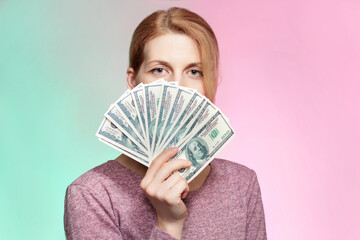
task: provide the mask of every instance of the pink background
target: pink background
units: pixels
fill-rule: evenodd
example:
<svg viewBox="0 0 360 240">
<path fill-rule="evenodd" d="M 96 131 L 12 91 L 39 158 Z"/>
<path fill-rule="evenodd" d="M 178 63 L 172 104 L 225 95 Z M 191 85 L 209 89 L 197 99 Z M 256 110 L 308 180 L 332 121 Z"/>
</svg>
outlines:
<svg viewBox="0 0 360 240">
<path fill-rule="evenodd" d="M 206 8 L 199 8 L 198 12 L 208 19 L 217 34 L 221 51 L 221 63 L 222 80 L 217 97 L 217 104 L 229 117 L 238 135 L 221 155 L 225 158 L 244 164 L 257 172 L 261 187 L 266 216 L 267 228 L 269 239 L 360 239 L 360 178 L 360 38 L 360 4 L 353 1 L 243 1 L 211 5 Z"/>
</svg>

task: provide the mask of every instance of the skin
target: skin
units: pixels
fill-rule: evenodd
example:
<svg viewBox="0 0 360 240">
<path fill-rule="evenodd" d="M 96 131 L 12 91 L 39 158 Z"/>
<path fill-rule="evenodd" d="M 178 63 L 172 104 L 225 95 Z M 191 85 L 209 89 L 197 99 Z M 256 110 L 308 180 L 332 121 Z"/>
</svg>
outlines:
<svg viewBox="0 0 360 240">
<path fill-rule="evenodd" d="M 191 162 L 183 159 L 176 159 L 169 162 L 170 159 L 175 156 L 178 150 L 177 148 L 171 148 L 164 151 L 157 157 L 153 161 L 149 169 L 125 155 L 121 155 L 115 160 L 131 170 L 144 177 L 140 185 L 141 189 L 145 192 L 148 198 L 155 210 L 157 215 L 157 225 L 164 231 L 176 238 L 181 239 L 184 224 L 188 215 L 187 209 L 182 199 L 186 197 L 189 191 L 194 191 L 200 188 L 204 183 L 210 172 L 210 165 L 205 168 L 189 185 L 183 177 L 175 171 L 184 168 L 191 167 Z M 146 43 L 144 50 L 144 60 L 137 73 L 130 67 L 127 72 L 127 84 L 129 89 L 133 89 L 138 83 L 149 83 L 163 77 L 166 81 L 177 81 L 179 85 L 192 88 L 204 95 L 205 91 L 202 74 L 200 54 L 195 41 L 183 34 L 173 33 L 168 33 L 153 39 Z"/>
</svg>

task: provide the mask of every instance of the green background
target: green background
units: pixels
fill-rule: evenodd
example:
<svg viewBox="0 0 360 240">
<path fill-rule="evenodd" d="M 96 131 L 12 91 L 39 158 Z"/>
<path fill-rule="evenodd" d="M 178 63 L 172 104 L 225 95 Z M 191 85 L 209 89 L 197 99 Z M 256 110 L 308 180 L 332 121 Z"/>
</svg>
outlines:
<svg viewBox="0 0 360 240">
<path fill-rule="evenodd" d="M 128 51 L 133 30 L 143 18 L 155 10 L 172 6 L 173 1 L 113 1 L 77 0 L 73 1 L 41 0 L 22 1 L 18 0 L 0 1 L 0 172 L 0 239 L 65 239 L 63 223 L 64 199 L 67 186 L 84 172 L 109 160 L 116 158 L 120 153 L 97 140 L 95 133 L 103 118 L 104 111 L 126 90 L 125 76 L 128 63 Z"/>
<path fill-rule="evenodd" d="M 119 16 L 119 2 L 115 5 L 102 5 L 100 1 L 45 1 L 0 1 L 0 107 L 1 111 L 0 177 L 0 239 L 65 239 L 63 224 L 64 199 L 66 187 L 81 174 L 97 165 L 116 157 L 119 153 L 96 139 L 95 133 L 108 106 L 117 99 L 125 89 L 125 75 L 130 34 L 136 23 L 130 24 Z"/>
</svg>

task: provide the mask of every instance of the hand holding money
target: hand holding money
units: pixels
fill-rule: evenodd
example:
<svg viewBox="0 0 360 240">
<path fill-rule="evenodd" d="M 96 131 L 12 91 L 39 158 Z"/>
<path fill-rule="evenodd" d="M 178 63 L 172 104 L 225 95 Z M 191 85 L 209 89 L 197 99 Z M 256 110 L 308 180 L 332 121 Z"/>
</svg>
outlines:
<svg viewBox="0 0 360 240">
<path fill-rule="evenodd" d="M 176 147 L 180 150 L 173 159 L 179 158 L 188 160 L 192 162 L 192 167 L 180 169 L 180 175 L 190 182 L 214 159 L 216 155 L 229 141 L 234 136 L 234 132 L 230 125 L 228 120 L 218 108 L 204 96 L 193 89 L 179 86 L 173 82 L 167 82 L 161 79 L 149 84 L 140 84 L 132 90 L 128 90 L 105 112 L 105 117 L 98 130 L 96 136 L 103 142 L 127 155 L 145 166 L 149 167 L 154 159 L 163 151 L 172 147 Z"/>
<path fill-rule="evenodd" d="M 168 160 L 176 155 L 178 151 L 177 148 L 171 148 L 163 151 L 159 156 L 154 159 L 140 185 L 141 189 L 145 192 L 156 212 L 157 218 L 157 224 L 159 227 L 173 236 L 179 239 L 181 238 L 183 226 L 187 217 L 187 210 L 182 198 L 185 198 L 189 190 L 189 186 L 186 180 L 182 177 L 176 171 L 182 168 L 186 168 L 191 166 L 191 162 L 181 159 L 177 159 L 170 161 Z"/>
</svg>

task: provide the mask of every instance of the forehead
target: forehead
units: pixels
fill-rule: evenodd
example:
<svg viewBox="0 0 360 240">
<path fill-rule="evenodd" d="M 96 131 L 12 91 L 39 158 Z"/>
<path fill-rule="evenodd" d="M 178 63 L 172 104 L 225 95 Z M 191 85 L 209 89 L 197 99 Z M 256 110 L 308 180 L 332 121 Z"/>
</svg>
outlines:
<svg viewBox="0 0 360 240">
<path fill-rule="evenodd" d="M 169 33 L 162 35 L 155 38 L 146 43 L 144 49 L 144 61 L 162 60 L 171 63 L 185 63 L 200 62 L 200 55 L 199 50 L 195 41 L 191 38 L 184 34 L 174 33 Z"/>
</svg>

